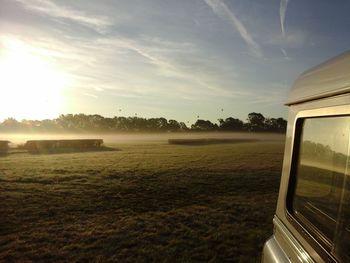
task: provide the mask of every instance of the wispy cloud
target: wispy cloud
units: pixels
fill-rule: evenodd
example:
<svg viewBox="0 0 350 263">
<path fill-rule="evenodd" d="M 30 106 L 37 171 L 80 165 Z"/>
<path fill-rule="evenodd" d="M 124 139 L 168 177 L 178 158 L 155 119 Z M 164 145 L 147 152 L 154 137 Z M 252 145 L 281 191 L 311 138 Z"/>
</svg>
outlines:
<svg viewBox="0 0 350 263">
<path fill-rule="evenodd" d="M 281 0 L 280 3 L 280 18 L 281 30 L 284 37 L 285 34 L 285 25 L 284 27 L 285 21 L 286 13 L 289 0 Z"/>
<path fill-rule="evenodd" d="M 285 59 L 287 60 L 291 60 L 291 59 L 288 55 L 285 49 L 284 48 L 280 48 L 281 51 L 284 56 Z"/>
<path fill-rule="evenodd" d="M 215 96 L 219 94 L 227 96 L 231 94 L 225 87 L 212 79 L 219 79 L 218 74 L 222 72 L 219 62 L 200 56 L 195 46 L 189 42 L 177 42 L 159 38 L 145 36 L 135 39 L 127 38 L 119 35 L 112 37 L 105 37 L 89 40 L 79 39 L 70 40 L 69 44 L 64 38 L 59 40 L 48 37 L 39 39 L 24 39 L 37 55 L 53 61 L 59 68 L 63 68 L 74 82 L 74 89 L 85 89 L 84 96 L 94 97 L 96 91 L 120 91 L 121 96 L 127 96 L 133 92 L 150 94 L 161 94 L 165 96 L 171 96 L 184 94 L 195 97 L 200 93 L 209 96 Z M 170 95 L 169 90 L 162 87 L 159 83 L 163 83 L 174 92 Z M 183 91 L 180 87 L 186 87 Z M 140 76 L 135 79 L 135 75 Z"/>
<path fill-rule="evenodd" d="M 82 94 L 88 97 L 90 97 L 96 99 L 99 97 L 95 95 L 90 93 L 84 93 Z"/>
<path fill-rule="evenodd" d="M 237 17 L 221 0 L 204 0 L 208 6 L 212 8 L 213 12 L 221 18 L 228 21 L 239 33 L 240 35 L 249 47 L 254 54 L 259 57 L 263 56 L 262 55 L 262 52 L 260 47 L 258 43 L 254 41 L 253 37 L 251 35 L 247 30 L 240 20 Z"/>
<path fill-rule="evenodd" d="M 228 90 L 226 86 L 219 83 L 220 75 L 225 71 L 218 62 L 207 57 L 203 59 L 195 48 L 191 43 L 183 42 L 172 42 L 157 38 L 142 37 L 142 39 L 134 40 L 126 38 L 119 37 L 107 39 L 108 38 L 100 39 L 98 46 L 104 50 L 104 47 L 108 47 L 112 50 L 124 49 L 134 52 L 148 63 L 154 66 L 150 73 L 162 79 L 168 79 L 167 87 L 170 85 L 169 81 L 178 83 L 187 83 L 187 89 L 193 89 L 196 93 L 200 89 L 203 94 L 205 93 L 211 96 L 219 94 L 229 96 L 234 94 Z M 229 75 L 232 76 L 232 70 Z"/>
<path fill-rule="evenodd" d="M 80 24 L 94 29 L 100 32 L 104 31 L 105 29 L 113 24 L 111 19 L 107 18 L 109 17 L 92 15 L 81 11 L 73 9 L 73 8 L 57 4 L 49 0 L 17 0 L 17 2 L 21 3 L 26 9 L 41 13 L 51 17 L 68 19 L 72 21 Z"/>
<path fill-rule="evenodd" d="M 222 97 L 226 98 L 251 97 L 251 93 L 240 86 L 235 79 L 236 75 L 234 67 L 228 65 L 213 57 L 203 54 L 193 43 L 186 41 L 173 41 L 157 37 L 144 36 L 132 39 L 119 35 L 110 37 L 102 36 L 97 39 L 91 39 L 87 40 L 78 38 L 67 42 L 66 38 L 54 39 L 48 36 L 34 39 L 22 38 L 36 55 L 52 61 L 56 68 L 63 69 L 72 81 L 73 85 L 69 88 L 73 92 L 81 90 L 84 97 L 96 98 L 102 96 L 99 94 L 109 94 L 117 91 L 118 98 L 133 98 L 162 96 L 164 98 L 194 100 L 205 97 L 217 98 Z"/>
<path fill-rule="evenodd" d="M 273 105 L 279 105 L 285 100 L 288 89 L 286 84 L 280 83 L 272 83 L 268 86 L 273 87 L 269 89 L 268 88 L 264 89 L 264 92 L 260 92 L 256 94 L 255 95 L 253 99 L 252 97 L 251 103 L 256 104 Z"/>
<path fill-rule="evenodd" d="M 263 42 L 264 44 L 269 45 L 283 46 L 285 48 L 301 48 L 308 41 L 309 37 L 309 35 L 304 31 L 300 30 L 294 31 L 296 30 L 291 30 L 284 36 L 280 34 L 268 34 L 264 37 L 266 37 L 266 41 Z"/>
</svg>

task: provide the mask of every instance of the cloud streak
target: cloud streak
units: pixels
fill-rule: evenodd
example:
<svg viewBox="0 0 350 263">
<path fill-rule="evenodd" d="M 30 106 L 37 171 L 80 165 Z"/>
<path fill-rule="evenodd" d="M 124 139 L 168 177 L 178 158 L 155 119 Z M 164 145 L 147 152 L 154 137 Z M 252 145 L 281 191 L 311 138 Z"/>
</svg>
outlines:
<svg viewBox="0 0 350 263">
<path fill-rule="evenodd" d="M 118 38 L 104 39 L 99 40 L 99 46 L 103 45 L 108 47 L 112 50 L 122 49 L 132 51 L 134 52 L 148 63 L 152 64 L 154 67 L 152 71 L 156 76 L 194 84 L 197 88 L 199 86 L 208 92 L 216 94 L 227 92 L 225 89 L 219 87 L 218 83 L 211 83 L 208 80 L 208 76 L 212 77 L 222 71 L 223 69 L 217 70 L 220 68 L 219 64 L 214 66 L 211 64 L 216 63 L 209 58 L 205 59 L 199 59 L 196 50 L 192 44 L 185 42 L 175 42 L 165 41 L 161 39 L 145 38 L 135 40 L 124 38 L 119 36 Z M 212 70 L 216 70 L 213 72 L 209 72 Z M 233 75 L 231 71 L 229 75 Z"/>
<path fill-rule="evenodd" d="M 285 26 L 284 28 L 286 13 L 289 0 L 281 0 L 280 3 L 280 18 L 281 30 L 284 37 L 285 35 Z"/>
<path fill-rule="evenodd" d="M 284 48 L 280 48 L 281 51 L 284 56 L 285 59 L 287 60 L 291 60 L 291 59 L 288 55 L 285 49 Z"/>
<path fill-rule="evenodd" d="M 72 9 L 72 8 L 66 6 L 62 6 L 55 3 L 49 0 L 17 0 L 17 2 L 21 3 L 24 7 L 26 9 L 49 16 L 57 18 L 62 18 L 70 20 L 77 23 L 88 27 L 94 29 L 99 32 L 103 32 L 105 29 L 113 24 L 111 20 L 108 17 L 102 16 L 89 15 L 81 11 Z"/>
<path fill-rule="evenodd" d="M 271 87 L 274 89 L 270 89 L 266 87 L 263 92 L 258 92 L 260 93 L 255 94 L 254 98 L 252 98 L 250 102 L 253 104 L 257 104 L 272 105 L 280 105 L 285 99 L 287 95 L 286 93 L 287 91 L 287 85 L 283 83 L 271 83 L 266 85 L 267 86 Z"/>
<path fill-rule="evenodd" d="M 119 90 L 124 94 L 128 95 L 131 91 L 152 94 L 161 94 L 169 97 L 169 91 L 161 87 L 160 83 L 164 83 L 176 93 L 178 97 L 184 95 L 195 98 L 200 91 L 202 95 L 213 96 L 237 97 L 236 92 L 231 92 L 222 84 L 218 82 L 223 71 L 219 62 L 208 58 L 198 57 L 196 46 L 188 42 L 174 42 L 159 38 L 153 38 L 145 36 L 137 39 L 131 39 L 119 35 L 112 37 L 103 37 L 93 40 L 77 39 L 67 42 L 64 38 L 59 40 L 48 37 L 34 40 L 27 39 L 28 46 L 38 55 L 53 61 L 59 68 L 63 68 L 74 82 L 74 89 L 85 89 L 84 96 L 94 98 L 97 86 L 106 91 Z M 139 78 L 134 78 L 137 73 Z"/>
<path fill-rule="evenodd" d="M 262 52 L 260 47 L 258 43 L 254 41 L 253 37 L 251 35 L 247 30 L 240 20 L 237 17 L 224 3 L 219 0 L 204 0 L 209 7 L 213 10 L 213 12 L 221 18 L 227 21 L 235 28 L 254 54 L 258 57 L 262 57 Z"/>
</svg>

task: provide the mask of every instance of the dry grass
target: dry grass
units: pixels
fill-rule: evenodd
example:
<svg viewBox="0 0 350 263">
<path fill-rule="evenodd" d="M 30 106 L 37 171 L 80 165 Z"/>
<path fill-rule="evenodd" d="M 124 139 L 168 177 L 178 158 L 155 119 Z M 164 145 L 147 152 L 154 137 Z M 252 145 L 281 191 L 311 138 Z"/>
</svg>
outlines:
<svg viewBox="0 0 350 263">
<path fill-rule="evenodd" d="M 278 190 L 283 150 L 283 141 L 196 146 L 169 145 L 165 142 L 124 145 L 117 146 L 119 151 L 41 155 L 15 154 L 0 158 L 0 261 L 19 262 L 51 262 L 55 261 L 84 262 L 88 261 L 99 262 L 111 261 L 128 262 L 257 262 L 264 241 L 272 232 L 272 221 Z"/>
</svg>

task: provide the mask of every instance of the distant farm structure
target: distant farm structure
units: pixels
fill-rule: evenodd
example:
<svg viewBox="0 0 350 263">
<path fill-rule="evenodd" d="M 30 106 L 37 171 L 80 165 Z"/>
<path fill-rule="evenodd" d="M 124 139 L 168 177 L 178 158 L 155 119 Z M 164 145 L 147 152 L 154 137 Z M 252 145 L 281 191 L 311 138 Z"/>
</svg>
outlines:
<svg viewBox="0 0 350 263">
<path fill-rule="evenodd" d="M 218 144 L 237 143 L 257 142 L 260 139 L 240 138 L 235 138 L 231 139 L 227 138 L 199 138 L 200 139 L 196 138 L 192 139 L 168 139 L 168 144 L 181 145 L 203 145 Z"/>
<path fill-rule="evenodd" d="M 103 143 L 103 139 L 72 139 L 70 140 L 30 140 L 25 143 L 23 147 L 25 149 L 32 153 L 46 152 L 69 151 L 71 150 L 76 151 L 80 151 L 97 149 L 101 149 Z"/>
<path fill-rule="evenodd" d="M 1 140 L 0 143 L 0 154 L 5 153 L 7 153 L 9 149 L 9 145 L 10 141 L 5 140 Z"/>
</svg>

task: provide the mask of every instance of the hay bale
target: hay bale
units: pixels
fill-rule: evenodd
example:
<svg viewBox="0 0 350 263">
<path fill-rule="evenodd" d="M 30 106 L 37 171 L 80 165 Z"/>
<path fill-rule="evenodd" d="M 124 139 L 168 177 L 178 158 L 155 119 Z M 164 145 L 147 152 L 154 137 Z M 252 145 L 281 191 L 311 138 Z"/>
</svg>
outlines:
<svg viewBox="0 0 350 263">
<path fill-rule="evenodd" d="M 0 153 L 7 153 L 9 149 L 9 145 L 10 141 L 5 140 L 1 140 L 0 143 Z"/>
<path fill-rule="evenodd" d="M 30 140 L 25 143 L 24 148 L 28 150 L 30 152 L 54 152 L 63 150 L 81 150 L 96 149 L 101 147 L 103 143 L 103 139 L 72 139 L 70 140 Z"/>
<path fill-rule="evenodd" d="M 204 145 L 217 144 L 236 143 L 240 143 L 251 142 L 260 141 L 256 139 L 239 139 L 219 138 L 201 138 L 199 139 L 168 139 L 168 143 L 170 144 L 181 145 Z"/>
</svg>

